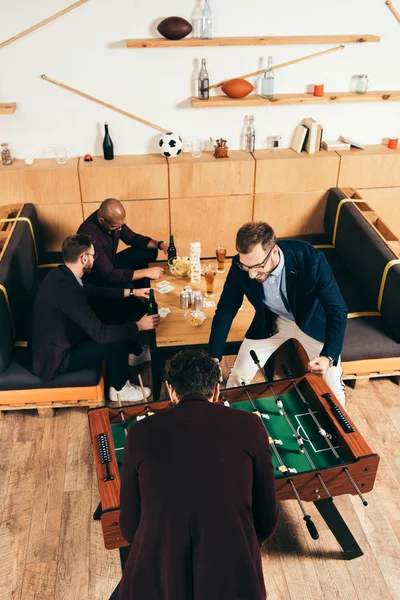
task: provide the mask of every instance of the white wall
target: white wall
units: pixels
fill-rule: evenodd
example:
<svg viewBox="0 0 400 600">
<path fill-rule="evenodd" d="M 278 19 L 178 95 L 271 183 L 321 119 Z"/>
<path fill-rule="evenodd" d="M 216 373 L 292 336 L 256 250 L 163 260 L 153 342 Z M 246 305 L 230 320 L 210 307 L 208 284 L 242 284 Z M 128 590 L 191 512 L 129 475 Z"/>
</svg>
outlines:
<svg viewBox="0 0 400 600">
<path fill-rule="evenodd" d="M 18 106 L 15 115 L 0 115 L 0 141 L 9 141 L 15 157 L 51 155 L 49 148 L 62 145 L 73 155 L 102 154 L 103 121 L 108 120 L 116 154 L 137 154 L 157 151 L 157 131 L 44 81 L 40 77 L 41 72 L 180 134 L 185 140 L 224 136 L 232 149 L 240 148 L 244 116 L 251 112 L 255 116 L 257 148 L 265 148 L 267 135 L 282 134 L 284 146 L 289 146 L 294 128 L 306 116 L 312 116 L 323 124 L 325 140 L 347 135 L 366 143 L 379 143 L 387 136 L 400 136 L 400 102 L 266 107 L 191 109 L 187 100 L 193 91 L 193 80 L 197 75 L 199 58 L 207 57 L 211 82 L 259 69 L 260 59 L 272 54 L 275 64 L 332 47 L 328 45 L 258 47 L 126 49 L 124 39 L 154 36 L 156 23 L 166 16 L 179 15 L 190 20 L 196 0 L 91 0 L 57 20 L 0 50 L 0 102 L 15 101 Z M 308 84 L 324 82 L 327 91 L 344 91 L 349 89 L 352 74 L 369 73 L 372 89 L 400 90 L 400 27 L 383 0 L 288 0 L 277 2 L 262 0 L 211 0 L 215 36 L 337 34 L 375 34 L 381 36 L 381 43 L 350 44 L 342 51 L 277 71 L 275 77 L 275 92 L 304 92 Z M 74 0 L 1 0 L 0 5 L 0 42 L 71 4 Z M 393 1 L 400 12 L 400 0 Z"/>
</svg>

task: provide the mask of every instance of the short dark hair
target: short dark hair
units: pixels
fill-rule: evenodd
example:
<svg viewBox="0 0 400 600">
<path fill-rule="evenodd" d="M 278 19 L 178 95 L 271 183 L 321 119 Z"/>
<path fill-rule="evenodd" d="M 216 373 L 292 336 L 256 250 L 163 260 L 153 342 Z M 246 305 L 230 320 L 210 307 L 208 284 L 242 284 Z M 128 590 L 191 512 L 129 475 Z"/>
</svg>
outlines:
<svg viewBox="0 0 400 600">
<path fill-rule="evenodd" d="M 208 398 L 212 398 L 216 385 L 219 383 L 220 373 L 219 365 L 205 351 L 193 350 L 182 350 L 175 355 L 171 361 L 168 375 L 170 382 L 180 400 L 185 394 L 197 392 L 203 394 Z"/>
<path fill-rule="evenodd" d="M 250 253 L 255 246 L 260 243 L 264 250 L 270 250 L 276 243 L 276 236 L 271 226 L 265 222 L 250 222 L 246 223 L 238 230 L 236 238 L 236 248 L 239 253 L 246 254 Z"/>
<path fill-rule="evenodd" d="M 92 236 L 85 234 L 76 234 L 66 238 L 63 242 L 62 247 L 62 251 L 63 259 L 65 263 L 75 263 L 79 258 L 83 254 L 90 249 L 94 242 Z"/>
</svg>

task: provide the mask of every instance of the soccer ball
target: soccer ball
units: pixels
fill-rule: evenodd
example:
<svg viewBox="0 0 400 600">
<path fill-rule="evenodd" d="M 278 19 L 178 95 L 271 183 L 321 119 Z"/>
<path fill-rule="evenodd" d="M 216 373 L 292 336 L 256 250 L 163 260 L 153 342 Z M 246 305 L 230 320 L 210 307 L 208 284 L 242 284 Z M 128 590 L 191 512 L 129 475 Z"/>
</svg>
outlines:
<svg viewBox="0 0 400 600">
<path fill-rule="evenodd" d="M 168 158 L 172 158 L 177 156 L 181 153 L 183 146 L 182 140 L 180 136 L 171 132 L 166 133 L 160 138 L 159 143 L 160 150 L 163 155 Z"/>
</svg>

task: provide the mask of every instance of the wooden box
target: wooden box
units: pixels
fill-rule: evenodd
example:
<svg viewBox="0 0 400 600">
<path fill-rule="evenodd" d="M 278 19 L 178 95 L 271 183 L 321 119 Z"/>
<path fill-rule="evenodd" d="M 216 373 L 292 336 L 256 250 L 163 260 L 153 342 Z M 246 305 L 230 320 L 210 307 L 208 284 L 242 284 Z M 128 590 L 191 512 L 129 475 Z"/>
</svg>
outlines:
<svg viewBox="0 0 400 600">
<path fill-rule="evenodd" d="M 149 154 L 145 155 L 134 155 L 116 156 L 112 161 L 107 161 L 102 157 L 96 156 L 92 162 L 86 162 L 81 158 L 79 162 L 79 175 L 81 186 L 82 202 L 101 202 L 107 198 L 112 197 L 122 200 L 128 200 L 162 198 L 168 198 L 168 170 L 166 158 L 158 154 Z"/>
<path fill-rule="evenodd" d="M 215 196 L 222 196 L 252 194 L 254 190 L 254 174 L 255 162 L 252 154 L 242 151 L 229 151 L 229 159 L 216 159 L 212 152 L 203 152 L 200 158 L 193 158 L 188 152 L 174 159 L 168 159 L 170 178 L 170 197 L 175 198 Z"/>
<path fill-rule="evenodd" d="M 0 204 L 19 203 L 25 203 L 59 205 L 79 203 L 81 201 L 78 174 L 78 158 L 71 158 L 68 162 L 62 165 L 57 164 L 56 159 L 36 159 L 33 165 L 27 166 L 23 160 L 15 159 L 12 165 L 6 166 L 0 165 Z"/>
<path fill-rule="evenodd" d="M 255 191 L 257 194 L 266 193 L 305 192 L 319 190 L 326 190 L 337 185 L 337 181 L 340 158 L 335 152 L 320 151 L 314 154 L 309 154 L 305 152 L 297 153 L 291 149 L 281 149 L 276 151 L 270 150 L 257 150 L 254 154 L 256 161 Z"/>
<path fill-rule="evenodd" d="M 382 145 L 367 146 L 364 150 L 354 149 L 346 151 L 337 151 L 341 158 L 339 174 L 338 186 L 342 187 L 363 188 L 391 187 L 400 186 L 400 148 L 394 150 Z"/>
</svg>

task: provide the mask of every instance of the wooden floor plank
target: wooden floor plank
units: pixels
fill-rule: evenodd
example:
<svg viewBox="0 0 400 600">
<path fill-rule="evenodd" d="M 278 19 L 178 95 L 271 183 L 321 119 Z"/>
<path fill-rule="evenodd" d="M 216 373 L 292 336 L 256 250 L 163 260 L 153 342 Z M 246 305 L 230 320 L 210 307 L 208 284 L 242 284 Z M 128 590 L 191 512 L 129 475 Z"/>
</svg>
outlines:
<svg viewBox="0 0 400 600">
<path fill-rule="evenodd" d="M 7 496 L 5 500 L 0 529 L 0 572 L 1 592 L 6 600 L 23 600 L 21 592 L 30 527 L 31 523 L 34 497 L 38 466 L 37 455 L 40 450 L 41 442 L 40 435 L 36 441 L 22 442 L 16 442 L 14 446 Z"/>
<path fill-rule="evenodd" d="M 57 563 L 55 560 L 50 562 L 40 562 L 28 564 L 25 569 L 22 589 L 21 600 L 54 600 L 55 594 Z"/>
<path fill-rule="evenodd" d="M 58 553 L 61 523 L 63 492 L 69 431 L 70 411 L 66 409 L 58 411 L 54 417 L 46 419 L 44 428 L 43 441 L 40 454 L 37 458 L 39 465 L 32 516 L 32 522 L 30 533 L 26 563 L 56 561 Z"/>
<path fill-rule="evenodd" d="M 262 550 L 262 562 L 265 584 L 268 596 L 268 600 L 291 600 L 291 597 L 285 575 L 285 571 L 282 564 L 275 539 L 273 538 L 264 544 Z"/>
<path fill-rule="evenodd" d="M 14 414 L 9 413 L 0 422 L 0 483 L 0 524 L 2 521 L 2 515 L 5 505 L 7 495 L 11 469 L 13 453 L 15 448 L 15 443 L 18 432 L 18 424 Z"/>
<path fill-rule="evenodd" d="M 79 600 L 88 598 L 89 588 L 89 566 L 90 544 L 90 520 L 91 490 L 81 490 L 83 491 L 64 492 L 62 507 L 62 524 L 61 528 L 59 552 L 57 560 L 57 575 L 55 600 Z"/>
<path fill-rule="evenodd" d="M 93 453 L 90 440 L 87 415 L 87 410 L 83 409 L 74 409 L 71 413 L 69 428 L 69 435 L 64 490 L 65 492 L 84 490 L 91 490 L 92 484 L 92 468 L 91 457 Z"/>
</svg>

